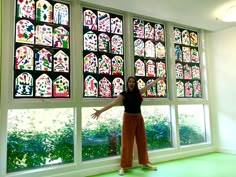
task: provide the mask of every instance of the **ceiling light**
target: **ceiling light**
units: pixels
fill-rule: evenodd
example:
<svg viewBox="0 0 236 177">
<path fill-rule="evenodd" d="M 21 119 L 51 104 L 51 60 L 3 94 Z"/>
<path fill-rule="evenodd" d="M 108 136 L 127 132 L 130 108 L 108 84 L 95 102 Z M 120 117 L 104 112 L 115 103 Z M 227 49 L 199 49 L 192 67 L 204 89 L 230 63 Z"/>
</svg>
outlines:
<svg viewBox="0 0 236 177">
<path fill-rule="evenodd" d="M 227 22 L 236 22 L 236 6 L 232 6 L 234 7 L 230 7 L 225 13 L 224 18 L 223 16 L 222 21 Z"/>
</svg>

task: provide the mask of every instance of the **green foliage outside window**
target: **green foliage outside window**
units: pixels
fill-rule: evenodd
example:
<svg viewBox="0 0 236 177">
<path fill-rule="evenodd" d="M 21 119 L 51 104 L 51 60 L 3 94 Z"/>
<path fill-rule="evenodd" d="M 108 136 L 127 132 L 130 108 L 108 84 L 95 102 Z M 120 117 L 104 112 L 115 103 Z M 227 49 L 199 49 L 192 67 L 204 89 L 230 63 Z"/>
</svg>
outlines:
<svg viewBox="0 0 236 177">
<path fill-rule="evenodd" d="M 38 131 L 30 131 L 20 130 L 12 131 L 8 133 L 7 156 L 7 171 L 12 172 L 21 170 L 26 169 L 31 169 L 36 167 L 40 167 L 45 165 L 56 164 L 54 163 L 60 164 L 69 163 L 74 161 L 74 151 L 73 128 L 74 124 L 71 122 L 67 124 L 62 128 L 55 130 L 52 132 L 46 132 L 46 133 Z"/>
<path fill-rule="evenodd" d="M 8 133 L 7 170 L 9 172 L 19 171 L 20 170 L 31 169 L 48 165 L 70 163 L 74 161 L 74 152 L 73 123 L 69 122 L 62 128 L 55 130 L 51 132 L 16 130 Z M 120 121 L 116 118 L 110 118 L 109 120 L 98 122 L 94 129 L 94 120 L 86 125 L 82 130 L 82 161 L 104 158 L 112 156 L 120 155 L 121 126 Z M 153 150 L 172 147 L 171 136 L 171 124 L 168 118 L 163 115 L 159 115 L 157 116 L 149 116 L 144 118 L 145 120 L 147 142 L 148 150 Z M 187 124 L 180 124 L 181 145 L 194 144 L 203 142 L 204 138 L 198 130 L 197 128 Z M 186 119 L 188 115 L 184 115 Z"/>
</svg>

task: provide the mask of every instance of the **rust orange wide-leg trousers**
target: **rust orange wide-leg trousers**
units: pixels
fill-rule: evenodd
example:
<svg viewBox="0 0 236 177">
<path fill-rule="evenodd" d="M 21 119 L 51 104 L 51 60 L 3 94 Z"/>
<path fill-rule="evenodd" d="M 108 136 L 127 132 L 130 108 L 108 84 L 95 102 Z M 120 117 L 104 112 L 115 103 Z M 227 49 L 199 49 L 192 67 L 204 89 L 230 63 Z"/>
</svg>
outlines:
<svg viewBox="0 0 236 177">
<path fill-rule="evenodd" d="M 138 152 L 138 156 L 139 164 L 145 164 L 149 162 L 147 150 L 145 130 L 144 121 L 141 113 L 139 114 L 132 114 L 124 113 L 123 118 L 122 132 L 121 139 L 121 159 L 120 166 L 123 168 L 132 167 L 133 155 L 134 136 L 135 137 L 136 137 L 137 148 Z"/>
</svg>

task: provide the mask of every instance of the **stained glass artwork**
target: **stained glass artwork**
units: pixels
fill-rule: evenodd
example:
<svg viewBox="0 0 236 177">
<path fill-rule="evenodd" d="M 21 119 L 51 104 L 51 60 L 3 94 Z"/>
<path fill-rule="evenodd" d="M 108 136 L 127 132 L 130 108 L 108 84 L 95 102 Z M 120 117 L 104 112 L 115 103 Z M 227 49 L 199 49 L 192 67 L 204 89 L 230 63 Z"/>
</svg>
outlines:
<svg viewBox="0 0 236 177">
<path fill-rule="evenodd" d="M 123 39 L 118 35 L 114 35 L 111 40 L 112 45 L 111 52 L 114 54 L 118 54 L 123 55 Z"/>
<path fill-rule="evenodd" d="M 103 77 L 99 82 L 99 97 L 111 97 L 112 95 L 111 90 L 112 86 L 111 83 L 107 78 Z"/>
<path fill-rule="evenodd" d="M 53 67 L 54 65 L 53 70 L 55 72 L 63 72 L 68 73 L 69 71 L 69 56 L 61 50 L 59 50 L 53 57 Z"/>
<path fill-rule="evenodd" d="M 193 87 L 192 83 L 188 82 L 186 82 L 185 85 L 185 96 L 188 97 L 192 97 L 193 95 Z"/>
<path fill-rule="evenodd" d="M 110 38 L 107 34 L 103 33 L 101 33 L 100 35 L 99 33 L 98 41 L 99 47 L 99 51 L 102 52 L 110 52 Z"/>
<path fill-rule="evenodd" d="M 97 73 L 97 57 L 94 53 L 91 53 L 87 54 L 84 58 L 84 72 L 95 73 Z"/>
<path fill-rule="evenodd" d="M 176 84 L 177 92 L 177 97 L 184 97 L 184 83 L 182 81 L 178 81 Z"/>
<path fill-rule="evenodd" d="M 156 55 L 156 57 L 160 59 L 164 59 L 166 54 L 165 46 L 160 42 L 158 42 L 155 47 Z"/>
<path fill-rule="evenodd" d="M 154 77 L 156 76 L 155 72 L 156 74 L 155 69 L 155 64 L 152 60 L 148 60 L 146 64 L 146 77 Z"/>
<path fill-rule="evenodd" d="M 16 21 L 15 26 L 15 44 L 14 49 L 15 53 L 14 58 L 14 92 L 13 94 L 14 98 L 69 98 L 70 96 L 70 51 L 69 47 L 70 31 L 70 5 L 66 3 L 55 1 L 57 0 L 15 0 L 16 3 L 15 14 Z"/>
<path fill-rule="evenodd" d="M 67 6 L 67 5 L 61 3 L 57 3 L 54 5 L 53 16 L 53 20 L 55 24 L 67 25 L 68 27 L 69 23 L 69 10 Z"/>
<path fill-rule="evenodd" d="M 192 72 L 191 67 L 187 64 L 185 65 L 184 66 L 184 79 L 192 79 Z"/>
<path fill-rule="evenodd" d="M 183 79 L 183 68 L 182 64 L 178 63 L 176 63 L 176 79 Z"/>
<path fill-rule="evenodd" d="M 191 62 L 190 48 L 188 47 L 182 47 L 183 53 L 183 62 Z"/>
<path fill-rule="evenodd" d="M 69 97 L 69 81 L 63 76 L 62 75 L 58 76 L 54 81 L 53 79 L 53 96 L 56 97 Z"/>
<path fill-rule="evenodd" d="M 36 20 L 39 21 L 52 23 L 53 22 L 53 18 L 52 15 L 53 17 L 52 5 L 46 0 L 38 0 L 36 4 Z"/>
<path fill-rule="evenodd" d="M 29 20 L 34 20 L 35 18 L 35 1 L 33 0 L 17 0 L 17 10 L 16 8 L 17 12 L 17 17 L 22 18 L 31 19 Z"/>
<path fill-rule="evenodd" d="M 124 82 L 122 78 L 118 77 L 117 77 L 113 80 L 112 85 L 113 91 L 112 89 L 113 93 L 113 97 L 116 97 L 123 91 L 124 87 Z"/>
<path fill-rule="evenodd" d="M 201 85 L 199 81 L 193 81 L 193 87 L 194 97 L 202 97 L 201 90 Z"/>
<path fill-rule="evenodd" d="M 165 40 L 164 29 L 162 25 L 160 24 L 155 24 L 155 39 L 156 41 L 160 41 L 164 42 Z"/>
<path fill-rule="evenodd" d="M 85 78 L 84 83 L 84 96 L 89 97 L 97 97 L 98 95 L 98 83 L 96 79 L 94 77 L 90 75 L 89 75 Z"/>
<path fill-rule="evenodd" d="M 54 40 L 53 41 L 54 47 L 63 48 L 67 48 L 68 50 L 69 46 L 69 32 L 64 28 L 60 26 L 60 27 L 55 28 L 53 31 L 53 36 Z"/>
<path fill-rule="evenodd" d="M 123 76 L 124 74 L 124 62 L 122 57 L 120 56 L 114 56 L 112 59 L 112 75 L 117 76 Z"/>
<path fill-rule="evenodd" d="M 186 45 L 190 45 L 190 41 L 189 32 L 188 30 L 183 30 L 182 33 L 182 44 Z"/>
<path fill-rule="evenodd" d="M 200 74 L 201 76 L 200 69 L 200 59 L 198 51 L 198 37 L 197 32 L 192 31 L 185 29 L 178 28 L 174 27 L 175 44 L 175 58 L 176 66 L 175 64 L 176 69 L 177 89 L 177 97 L 183 97 L 187 98 L 192 97 L 196 97 L 198 96 L 194 96 L 193 85 L 194 81 L 198 80 L 200 84 Z M 178 79 L 182 79 L 187 80 L 182 83 L 183 82 L 178 80 Z M 201 98 L 201 93 L 197 95 Z M 183 86 L 183 90 L 182 92 L 182 88 Z M 182 44 L 181 42 L 182 39 Z"/>
<path fill-rule="evenodd" d="M 86 28 L 90 30 L 97 30 L 98 26 L 97 28 L 97 15 L 91 10 L 85 10 L 83 14 L 84 14 L 83 21 L 84 28 Z"/>
<path fill-rule="evenodd" d="M 144 20 L 139 19 L 135 19 L 134 22 L 134 31 L 133 29 L 134 33 L 134 37 L 140 38 L 144 38 Z"/>
<path fill-rule="evenodd" d="M 175 58 L 177 62 L 182 62 L 183 59 L 182 50 L 180 46 L 181 45 L 175 45 Z"/>
<path fill-rule="evenodd" d="M 193 78 L 192 79 L 196 80 L 200 80 L 200 68 L 197 66 L 192 66 L 192 74 Z"/>
<path fill-rule="evenodd" d="M 138 59 L 135 63 L 135 76 L 145 76 L 145 64 L 142 60 Z"/>
<path fill-rule="evenodd" d="M 166 68 L 165 63 L 161 62 L 157 62 L 156 64 L 156 68 L 157 72 L 156 71 L 157 75 L 156 77 L 166 77 Z"/>
<path fill-rule="evenodd" d="M 102 55 L 99 59 L 99 65 L 98 63 L 99 67 L 99 74 L 107 74 L 111 75 L 111 60 L 108 56 L 104 55 Z"/>
<path fill-rule="evenodd" d="M 98 11 L 98 31 L 105 32 L 106 32 L 110 33 L 110 17 L 109 13 L 105 13 L 105 12 Z"/>
<path fill-rule="evenodd" d="M 145 57 L 149 57 L 154 58 L 155 56 L 154 44 L 153 43 L 151 40 L 149 40 L 145 42 Z"/>
<path fill-rule="evenodd" d="M 138 85 L 139 90 L 140 89 L 144 87 L 145 87 L 145 83 L 142 79 L 138 79 L 137 81 Z M 146 96 L 146 95 L 145 91 L 143 94 L 142 92 L 142 96 Z"/>
<path fill-rule="evenodd" d="M 163 97 L 166 96 L 166 84 L 164 80 L 160 80 L 159 82 L 158 80 L 157 87 L 157 94 L 159 97 Z"/>
<path fill-rule="evenodd" d="M 198 45 L 198 37 L 196 33 L 195 32 L 191 32 L 190 35 L 190 40 L 191 46 L 197 47 Z"/>
<path fill-rule="evenodd" d="M 182 36 L 181 31 L 177 28 L 175 28 L 174 31 L 174 43 L 177 44 L 182 44 Z"/>
<path fill-rule="evenodd" d="M 33 88 L 34 84 L 33 82 L 33 78 L 31 74 L 27 72 L 24 72 L 22 73 L 15 78 L 15 97 L 32 97 L 33 95 Z"/>
<path fill-rule="evenodd" d="M 153 41 L 154 37 L 154 33 L 155 31 L 153 26 L 149 23 L 148 22 L 145 26 L 145 39 L 152 39 Z"/>
<path fill-rule="evenodd" d="M 52 28 L 51 26 L 43 25 L 37 25 L 36 28 L 36 36 L 35 36 L 36 38 L 35 43 L 39 45 L 52 46 Z"/>
<path fill-rule="evenodd" d="M 123 27 L 123 16 L 93 9 L 83 8 L 83 32 L 84 36 L 83 45 L 83 60 L 84 66 L 83 70 L 84 84 L 84 93 L 83 97 L 90 97 L 109 98 L 116 97 L 120 92 L 118 86 L 124 79 L 124 68 Z"/>
<path fill-rule="evenodd" d="M 34 25 L 28 20 L 19 20 L 16 24 L 16 42 L 22 43 L 33 44 L 34 44 Z"/>
<path fill-rule="evenodd" d="M 93 51 L 97 51 L 97 36 L 94 32 L 90 31 L 85 34 L 84 35 L 84 50 Z"/>
<path fill-rule="evenodd" d="M 191 49 L 191 59 L 193 63 L 199 63 L 200 61 L 199 62 L 199 57 L 198 50 L 194 48 L 195 49 Z"/>
<path fill-rule="evenodd" d="M 122 35 L 123 33 L 123 27 L 122 20 L 117 17 L 113 18 L 111 18 L 111 33 L 118 34 Z"/>
<path fill-rule="evenodd" d="M 42 74 L 41 76 L 36 79 L 35 88 L 36 88 L 35 91 L 35 96 L 38 97 L 51 97 L 52 95 L 52 81 L 48 75 L 46 74 Z"/>
<path fill-rule="evenodd" d="M 135 76 L 138 80 L 142 81 L 147 84 L 156 77 L 166 77 L 167 73 L 166 72 L 166 58 L 165 39 L 165 35 L 164 24 L 157 23 L 136 18 L 133 18 L 133 25 L 134 57 L 134 68 Z M 148 92 L 142 95 L 148 97 L 167 97 L 167 90 L 166 88 L 163 94 L 163 91 L 159 91 L 159 96 L 158 94 L 158 87 L 156 83 Z M 161 84 L 159 90 L 166 86 Z"/>
<path fill-rule="evenodd" d="M 154 85 L 148 90 L 147 91 L 147 97 L 156 97 L 157 93 L 157 85 L 156 84 Z M 147 85 L 151 83 L 152 81 L 153 83 L 153 79 L 149 79 L 146 84 Z"/>
<path fill-rule="evenodd" d="M 15 53 L 15 69 L 20 70 L 33 70 L 34 54 L 34 52 L 30 47 L 26 46 L 20 46 L 22 47 L 18 47 Z"/>
<path fill-rule="evenodd" d="M 134 41 L 134 50 L 135 56 L 144 56 L 144 44 L 143 40 L 139 39 L 138 39 Z"/>
<path fill-rule="evenodd" d="M 52 69 L 52 54 L 47 50 L 43 48 L 44 49 L 42 49 L 35 54 L 35 70 L 42 71 L 51 71 Z"/>
</svg>

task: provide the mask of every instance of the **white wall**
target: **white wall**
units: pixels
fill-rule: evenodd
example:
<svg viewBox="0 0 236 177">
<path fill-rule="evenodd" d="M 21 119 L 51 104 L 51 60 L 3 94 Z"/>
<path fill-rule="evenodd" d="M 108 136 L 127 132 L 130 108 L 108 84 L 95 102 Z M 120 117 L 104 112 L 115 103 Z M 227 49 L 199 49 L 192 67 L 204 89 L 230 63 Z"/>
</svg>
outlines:
<svg viewBox="0 0 236 177">
<path fill-rule="evenodd" d="M 212 125 L 215 135 L 216 144 L 219 151 L 226 152 L 236 153 L 236 140 L 235 142 L 236 134 L 236 109 L 235 105 L 236 93 L 236 33 L 236 27 L 224 30 L 216 32 L 212 32 L 207 34 L 207 48 L 208 54 L 207 58 L 208 70 L 209 90 L 211 101 L 211 115 Z"/>
</svg>

